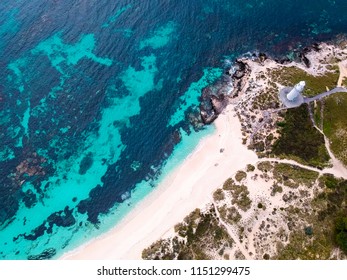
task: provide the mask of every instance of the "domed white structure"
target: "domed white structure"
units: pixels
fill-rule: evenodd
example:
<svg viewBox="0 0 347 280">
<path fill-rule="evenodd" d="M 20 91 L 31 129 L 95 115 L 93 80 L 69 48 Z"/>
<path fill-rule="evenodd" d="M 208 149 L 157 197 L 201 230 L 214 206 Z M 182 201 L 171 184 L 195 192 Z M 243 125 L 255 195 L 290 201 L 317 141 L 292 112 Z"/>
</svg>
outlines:
<svg viewBox="0 0 347 280">
<path fill-rule="evenodd" d="M 303 91 L 306 84 L 305 81 L 300 81 L 299 83 L 295 85 L 293 89 L 287 94 L 287 99 L 290 101 L 294 101 Z"/>
<path fill-rule="evenodd" d="M 302 104 L 304 103 L 304 98 L 302 94 L 306 84 L 305 81 L 301 81 L 293 87 L 286 87 L 281 90 L 279 94 L 279 97 L 285 107 L 290 108 L 298 107 Z"/>
</svg>

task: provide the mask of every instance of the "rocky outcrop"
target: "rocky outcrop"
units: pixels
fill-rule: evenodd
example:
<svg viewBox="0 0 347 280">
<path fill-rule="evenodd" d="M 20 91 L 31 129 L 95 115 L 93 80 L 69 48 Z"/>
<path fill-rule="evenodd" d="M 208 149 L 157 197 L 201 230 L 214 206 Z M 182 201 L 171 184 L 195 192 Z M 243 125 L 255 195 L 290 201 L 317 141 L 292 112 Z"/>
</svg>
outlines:
<svg viewBox="0 0 347 280">
<path fill-rule="evenodd" d="M 211 87 L 208 87 L 204 89 L 201 96 L 200 105 L 200 113 L 202 121 L 205 124 L 209 124 L 213 122 L 218 116 L 214 110 L 212 104 L 211 99 L 213 95 L 214 97 L 214 92 L 213 92 Z"/>
<path fill-rule="evenodd" d="M 243 62 L 244 61 L 237 59 L 239 60 L 236 60 L 234 68 L 234 72 L 233 73 L 229 71 L 229 73 L 233 76 L 231 77 L 238 80 L 241 79 L 246 74 L 247 68 L 247 64 Z"/>
<path fill-rule="evenodd" d="M 259 53 L 258 57 L 260 62 L 260 63 L 264 63 L 267 58 L 268 58 L 266 54 L 264 53 Z"/>
<path fill-rule="evenodd" d="M 233 98 L 237 97 L 242 90 L 244 88 L 248 81 L 249 76 L 251 72 L 251 69 L 248 64 L 240 59 L 237 59 L 235 63 L 235 72 L 232 76 L 232 78 L 233 90 L 230 96 Z M 261 58 L 265 60 L 265 57 Z"/>
<path fill-rule="evenodd" d="M 301 52 L 299 56 L 301 60 L 302 63 L 308 68 L 310 68 L 311 64 L 311 63 L 307 57 L 306 58 L 305 52 Z"/>
<path fill-rule="evenodd" d="M 274 62 L 275 61 L 280 64 L 284 64 L 283 65 L 291 63 L 293 61 L 300 63 L 303 63 L 307 68 L 311 68 L 311 63 L 309 59 L 308 59 L 306 55 L 311 52 L 314 51 L 314 52 L 318 52 L 322 49 L 321 48 L 320 44 L 314 42 L 311 46 L 305 47 L 301 49 L 298 49 L 294 50 L 290 58 L 287 56 L 280 57 L 278 58 L 274 58 Z"/>
<path fill-rule="evenodd" d="M 288 64 L 292 62 L 292 60 L 286 56 L 284 56 L 282 57 L 273 59 L 276 60 L 274 61 L 280 64 L 284 65 Z"/>
<path fill-rule="evenodd" d="M 203 124 L 209 124 L 213 122 L 229 103 L 233 98 L 237 97 L 239 93 L 244 87 L 251 72 L 250 66 L 241 59 L 236 60 L 233 68 L 229 69 L 221 79 L 213 85 L 203 89 L 202 94 L 200 100 L 200 114 Z M 260 62 L 261 61 L 265 61 L 268 57 L 264 54 L 260 54 L 258 58 Z"/>
<path fill-rule="evenodd" d="M 215 113 L 219 115 L 224 109 L 228 104 L 228 99 L 225 95 L 222 95 L 218 96 L 212 96 L 211 99 L 212 106 Z"/>
</svg>

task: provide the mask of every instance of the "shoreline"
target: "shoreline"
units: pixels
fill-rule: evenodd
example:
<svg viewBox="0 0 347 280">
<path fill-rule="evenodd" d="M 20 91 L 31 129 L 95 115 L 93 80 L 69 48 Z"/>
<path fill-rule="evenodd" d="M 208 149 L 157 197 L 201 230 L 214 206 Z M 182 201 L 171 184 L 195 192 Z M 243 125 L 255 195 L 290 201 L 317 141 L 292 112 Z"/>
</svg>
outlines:
<svg viewBox="0 0 347 280">
<path fill-rule="evenodd" d="M 275 113 L 286 108 L 276 107 L 278 89 L 289 81 L 284 80 L 272 81 L 263 73 L 264 69 L 280 69 L 285 72 L 295 66 L 299 74 L 303 71 L 315 79 L 333 72 L 328 66 L 333 63 L 331 53 L 342 60 L 338 65 L 340 74 L 336 83 L 342 84 L 346 76 L 345 53 L 341 51 L 335 54 L 335 48 L 322 43 L 320 52 L 314 51 L 306 52 L 312 67 L 306 69 L 302 64 L 295 62 L 285 65 L 279 64 L 271 59 L 262 62 L 246 59 L 240 62 L 253 69 L 249 74 L 245 70 L 243 79 L 237 82 L 241 99 L 235 104 L 229 104 L 213 123 L 216 128 L 212 134 L 202 138 L 191 153 L 187 154 L 184 160 L 164 177 L 157 187 L 145 197 L 118 223 L 109 231 L 72 251 L 65 253 L 60 259 L 76 259 L 80 260 L 95 259 L 119 259 L 132 260 L 141 259 L 143 250 L 151 247 L 153 243 L 158 242 L 143 257 L 150 259 L 166 253 L 155 247 L 177 235 L 174 231 L 175 225 L 182 222 L 189 223 L 184 219 L 197 208 L 207 211 L 211 201 L 217 215 L 219 224 L 223 225 L 229 236 L 237 246 L 227 249 L 223 247 L 221 252 L 226 252 L 225 259 L 232 255 L 236 259 L 269 258 L 278 254 L 276 234 L 270 239 L 269 235 L 281 229 L 289 236 L 292 232 L 292 228 L 278 209 L 291 216 L 290 207 L 297 207 L 307 212 L 305 204 L 309 204 L 321 187 L 317 182 L 317 178 L 329 173 L 346 178 L 346 169 L 330 150 L 329 140 L 325 137 L 324 145 L 331 157 L 330 164 L 321 169 L 302 164 L 292 160 L 268 157 L 266 153 L 279 136 L 276 125 L 283 118 Z M 232 177 L 243 185 L 237 186 L 243 195 L 219 189 L 224 198 L 219 201 L 214 195 L 216 190 L 221 187 L 226 180 Z M 292 165 L 303 168 L 302 174 L 291 179 L 292 185 L 277 178 L 275 172 L 287 172 L 286 179 L 300 170 L 290 174 Z M 303 181 L 307 171 L 318 176 L 314 182 L 308 182 L 309 190 Z M 263 155 L 257 150 L 253 138 L 258 132 L 258 139 L 263 145 Z M 258 166 L 252 170 L 244 172 L 247 165 L 254 165 L 260 161 L 269 167 Z M 314 222 L 298 216 L 297 221 L 302 223 L 302 227 Z M 243 172 L 245 177 L 236 179 L 237 171 Z M 240 220 L 235 224 L 227 220 L 233 218 Z M 287 169 L 279 171 L 283 166 L 277 164 L 288 164 Z M 265 241 L 260 245 L 255 243 L 256 239 Z M 273 137 L 266 143 L 266 138 L 271 133 Z M 214 252 L 218 260 L 220 248 Z M 328 83 L 337 77 L 328 76 Z M 261 107 L 264 103 L 270 104 L 270 107 Z M 267 89 L 267 95 L 263 94 L 262 89 Z M 301 199 L 297 202 L 294 194 Z M 231 210 L 234 216 L 227 215 Z M 258 96 L 266 99 L 259 101 Z M 320 130 L 313 120 L 313 125 Z M 247 226 L 247 233 L 243 232 Z M 181 237 L 186 237 L 183 232 Z M 241 240 L 245 239 L 245 245 Z M 282 194 L 276 196 L 277 192 Z"/>
<path fill-rule="evenodd" d="M 224 182 L 227 178 L 240 169 L 244 168 L 247 164 L 256 162 L 258 159 L 255 153 L 242 144 L 241 124 L 234 110 L 234 105 L 229 105 L 214 123 L 216 129 L 214 133 L 202 139 L 192 153 L 178 166 L 147 196 L 112 229 L 100 236 L 62 255 L 59 259 L 77 259 L 81 260 L 92 259 L 141 259 L 142 250 L 149 246 L 154 242 L 172 232 L 173 227 L 178 223 L 183 220 L 186 215 L 210 201 L 213 191 Z"/>
</svg>

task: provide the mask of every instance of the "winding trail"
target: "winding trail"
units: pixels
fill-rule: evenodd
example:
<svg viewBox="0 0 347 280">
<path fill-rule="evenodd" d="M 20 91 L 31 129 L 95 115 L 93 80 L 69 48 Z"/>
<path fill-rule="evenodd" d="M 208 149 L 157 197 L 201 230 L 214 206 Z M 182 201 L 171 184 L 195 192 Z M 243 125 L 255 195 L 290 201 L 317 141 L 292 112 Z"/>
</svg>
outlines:
<svg viewBox="0 0 347 280">
<path fill-rule="evenodd" d="M 308 170 L 317 172 L 321 175 L 326 174 L 332 174 L 337 177 L 341 177 L 342 178 L 347 179 L 347 169 L 335 158 L 333 154 L 331 154 L 332 155 L 333 167 L 329 168 L 320 169 L 300 163 L 294 160 L 285 159 L 271 158 L 263 158 L 258 161 L 259 162 L 266 162 L 281 163 L 290 164 Z M 330 155 L 331 151 L 330 150 L 328 150 Z"/>
<path fill-rule="evenodd" d="M 324 136 L 325 141 L 325 145 L 331 159 L 331 160 L 333 167 L 324 169 L 326 172 L 333 174 L 337 177 L 341 177 L 345 179 L 347 179 L 347 169 L 340 160 L 338 160 L 332 152 L 330 148 L 330 143 L 328 138 L 323 134 Z"/>
<path fill-rule="evenodd" d="M 245 256 L 246 260 L 251 260 L 252 258 L 249 254 L 245 247 L 246 246 L 243 246 L 239 240 L 239 237 L 228 224 L 224 222 L 220 216 L 220 214 L 215 204 L 213 202 L 213 205 L 217 214 L 220 224 L 221 224 L 226 228 L 229 235 L 233 240 L 238 250 Z"/>
<path fill-rule="evenodd" d="M 305 169 L 312 171 L 318 172 L 320 174 L 324 174 L 324 168 L 323 170 L 310 166 L 303 164 L 300 163 L 294 160 L 285 159 L 273 158 L 263 158 L 259 160 L 258 163 L 261 162 L 266 162 L 281 163 L 294 165 L 302 168 Z"/>
</svg>

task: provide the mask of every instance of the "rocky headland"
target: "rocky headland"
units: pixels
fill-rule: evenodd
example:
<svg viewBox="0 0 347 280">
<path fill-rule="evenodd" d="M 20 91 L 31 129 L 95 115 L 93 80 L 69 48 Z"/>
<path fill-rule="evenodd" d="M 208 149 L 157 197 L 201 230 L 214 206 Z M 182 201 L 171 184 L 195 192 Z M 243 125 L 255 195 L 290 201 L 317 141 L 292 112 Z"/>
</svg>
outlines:
<svg viewBox="0 0 347 280">
<path fill-rule="evenodd" d="M 288 57 L 273 59 L 262 53 L 238 59 L 234 66 L 215 86 L 203 89 L 200 108 L 202 121 L 206 124 L 212 123 L 221 114 L 232 114 L 240 120 L 242 135 L 242 144 L 255 153 L 257 159 L 250 162 L 241 169 L 225 178 L 225 182 L 210 193 L 210 201 L 189 214 L 173 228 L 171 232 L 143 250 L 142 258 L 147 259 L 346 259 L 347 247 L 347 92 L 339 92 L 296 108 L 288 109 L 283 106 L 278 96 L 279 92 L 283 87 L 292 86 L 302 80 L 306 81 L 305 96 L 312 97 L 337 87 L 347 89 L 347 41 L 342 41 L 337 44 L 316 44 L 298 51 Z"/>
</svg>

